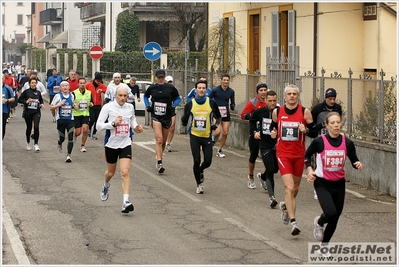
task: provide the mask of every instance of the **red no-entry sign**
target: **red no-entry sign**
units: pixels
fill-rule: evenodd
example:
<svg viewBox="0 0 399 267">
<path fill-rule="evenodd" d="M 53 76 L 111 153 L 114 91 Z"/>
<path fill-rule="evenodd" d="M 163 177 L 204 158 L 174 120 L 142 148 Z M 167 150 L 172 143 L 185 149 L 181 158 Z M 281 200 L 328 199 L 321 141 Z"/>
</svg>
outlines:
<svg viewBox="0 0 399 267">
<path fill-rule="evenodd" d="M 97 60 L 101 58 L 102 58 L 103 54 L 103 49 L 99 46 L 95 45 L 97 46 L 92 46 L 89 51 L 89 54 L 92 59 Z"/>
</svg>

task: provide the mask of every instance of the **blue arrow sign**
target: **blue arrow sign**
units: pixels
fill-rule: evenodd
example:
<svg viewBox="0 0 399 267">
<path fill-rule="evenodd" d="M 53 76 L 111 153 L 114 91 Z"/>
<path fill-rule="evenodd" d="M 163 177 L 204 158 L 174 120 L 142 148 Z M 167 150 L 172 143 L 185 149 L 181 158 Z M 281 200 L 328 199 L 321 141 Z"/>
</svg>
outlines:
<svg viewBox="0 0 399 267">
<path fill-rule="evenodd" d="M 144 55 L 144 56 L 147 60 L 154 61 L 159 59 L 162 53 L 162 49 L 160 45 L 158 43 L 154 42 L 150 42 L 146 44 L 143 49 Z"/>
</svg>

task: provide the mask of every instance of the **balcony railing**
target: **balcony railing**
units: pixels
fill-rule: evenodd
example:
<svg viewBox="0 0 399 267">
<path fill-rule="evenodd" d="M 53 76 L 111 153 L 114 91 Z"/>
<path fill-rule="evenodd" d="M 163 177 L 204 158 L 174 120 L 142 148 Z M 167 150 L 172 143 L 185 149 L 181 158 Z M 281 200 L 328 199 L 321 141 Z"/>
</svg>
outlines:
<svg viewBox="0 0 399 267">
<path fill-rule="evenodd" d="M 49 8 L 51 9 L 47 9 L 40 12 L 40 25 L 53 25 L 62 23 L 62 19 L 61 17 L 57 17 L 57 9 L 53 8 Z"/>
<path fill-rule="evenodd" d="M 93 3 L 86 6 L 80 8 L 80 18 L 81 20 L 88 19 L 101 15 L 105 15 L 106 13 L 106 3 Z"/>
</svg>

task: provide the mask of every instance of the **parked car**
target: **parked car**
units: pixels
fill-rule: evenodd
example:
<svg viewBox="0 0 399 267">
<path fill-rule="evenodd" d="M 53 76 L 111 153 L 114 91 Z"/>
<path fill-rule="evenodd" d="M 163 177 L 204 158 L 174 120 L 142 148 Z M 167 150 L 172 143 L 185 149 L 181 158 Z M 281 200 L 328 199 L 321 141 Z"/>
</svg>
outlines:
<svg viewBox="0 0 399 267">
<path fill-rule="evenodd" d="M 146 90 L 152 83 L 149 81 L 136 81 L 137 86 L 138 85 L 140 92 L 140 102 L 137 101 L 137 98 L 135 99 L 136 113 L 134 114 L 139 115 L 145 115 L 145 110 L 146 110 L 144 102 L 144 94 Z M 125 79 L 124 78 L 123 83 L 129 84 L 130 80 L 131 79 Z M 113 79 L 109 84 L 110 84 L 114 83 Z"/>
</svg>

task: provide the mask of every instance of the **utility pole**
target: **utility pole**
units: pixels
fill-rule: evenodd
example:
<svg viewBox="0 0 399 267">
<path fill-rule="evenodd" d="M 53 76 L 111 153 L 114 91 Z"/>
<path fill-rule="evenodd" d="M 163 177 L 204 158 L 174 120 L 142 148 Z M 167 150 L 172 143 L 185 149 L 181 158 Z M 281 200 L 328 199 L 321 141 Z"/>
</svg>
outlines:
<svg viewBox="0 0 399 267">
<path fill-rule="evenodd" d="M 187 90 L 187 75 L 188 61 L 190 52 L 189 41 L 189 36 L 190 30 L 188 30 L 187 33 L 185 45 L 185 71 L 184 88 L 185 95 L 186 97 L 188 93 Z"/>
</svg>

